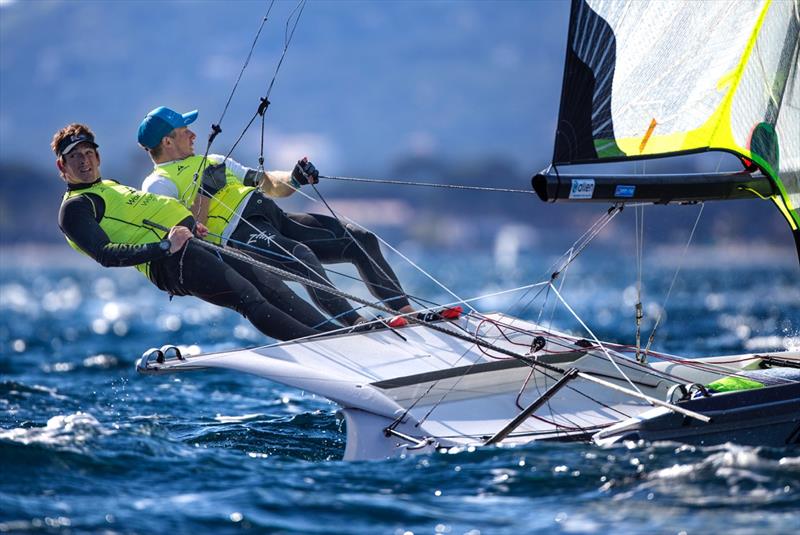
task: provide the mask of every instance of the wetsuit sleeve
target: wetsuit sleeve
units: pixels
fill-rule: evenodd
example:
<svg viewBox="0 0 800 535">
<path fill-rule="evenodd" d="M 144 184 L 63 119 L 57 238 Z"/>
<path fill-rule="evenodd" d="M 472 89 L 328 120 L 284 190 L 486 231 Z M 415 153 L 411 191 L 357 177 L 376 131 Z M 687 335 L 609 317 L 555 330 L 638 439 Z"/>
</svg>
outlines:
<svg viewBox="0 0 800 535">
<path fill-rule="evenodd" d="M 104 202 L 100 197 L 92 195 L 93 199 L 89 199 L 89 194 L 74 197 L 64 202 L 59 213 L 59 226 L 64 234 L 92 258 L 105 267 L 117 267 L 132 266 L 168 256 L 168 252 L 160 249 L 158 242 L 136 245 L 111 242 L 108 236 L 99 225 L 98 214 L 102 215 Z"/>
</svg>

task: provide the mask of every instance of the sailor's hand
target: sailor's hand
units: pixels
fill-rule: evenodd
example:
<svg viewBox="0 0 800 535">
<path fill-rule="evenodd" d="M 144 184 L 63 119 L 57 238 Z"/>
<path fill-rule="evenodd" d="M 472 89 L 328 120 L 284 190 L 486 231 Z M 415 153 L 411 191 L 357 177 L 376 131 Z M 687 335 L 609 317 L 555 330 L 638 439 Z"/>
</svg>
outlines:
<svg viewBox="0 0 800 535">
<path fill-rule="evenodd" d="M 169 250 L 169 254 L 174 254 L 182 249 L 188 240 L 192 238 L 192 231 L 188 228 L 184 226 L 173 226 L 170 230 L 167 238 L 170 242 L 171 246 Z"/>
<path fill-rule="evenodd" d="M 265 172 L 261 170 L 253 169 L 247 169 L 243 182 L 245 186 L 258 188 L 266 177 Z"/>
<path fill-rule="evenodd" d="M 307 157 L 305 157 L 298 161 L 292 173 L 292 178 L 301 185 L 312 184 L 317 184 L 319 181 L 319 173 L 313 164 L 309 162 Z"/>
<path fill-rule="evenodd" d="M 199 237 L 201 238 L 205 238 L 208 234 L 209 233 L 209 229 L 204 225 L 202 223 L 196 222 L 194 229 L 194 234 Z"/>
<path fill-rule="evenodd" d="M 208 197 L 212 197 L 227 184 L 226 174 L 226 170 L 224 162 L 222 163 L 209 165 L 204 170 L 202 174 L 202 182 L 201 180 L 202 189 L 200 193 Z"/>
</svg>

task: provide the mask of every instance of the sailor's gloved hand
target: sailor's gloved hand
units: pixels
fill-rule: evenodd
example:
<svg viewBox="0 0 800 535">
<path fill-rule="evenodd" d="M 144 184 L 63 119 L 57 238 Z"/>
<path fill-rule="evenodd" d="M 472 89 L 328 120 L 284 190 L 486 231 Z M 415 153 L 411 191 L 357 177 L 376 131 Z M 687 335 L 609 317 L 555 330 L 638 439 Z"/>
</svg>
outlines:
<svg viewBox="0 0 800 535">
<path fill-rule="evenodd" d="M 224 163 L 210 165 L 205 168 L 202 174 L 202 190 L 200 193 L 208 197 L 212 197 L 227 184 L 227 180 L 225 174 L 225 164 Z"/>
<path fill-rule="evenodd" d="M 265 172 L 254 169 L 247 169 L 243 182 L 245 186 L 258 188 L 265 177 Z"/>
<path fill-rule="evenodd" d="M 305 157 L 301 160 L 299 160 L 292 172 L 292 179 L 301 185 L 311 184 L 315 184 L 319 182 L 319 173 L 312 163 Z"/>
</svg>

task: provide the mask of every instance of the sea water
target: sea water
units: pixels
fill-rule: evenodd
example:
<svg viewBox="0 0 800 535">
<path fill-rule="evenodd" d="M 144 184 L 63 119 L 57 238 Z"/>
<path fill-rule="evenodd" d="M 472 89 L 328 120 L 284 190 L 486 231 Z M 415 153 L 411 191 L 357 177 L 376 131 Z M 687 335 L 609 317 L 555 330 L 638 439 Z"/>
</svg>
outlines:
<svg viewBox="0 0 800 535">
<path fill-rule="evenodd" d="M 371 462 L 342 462 L 345 434 L 334 405 L 323 398 L 248 375 L 217 371 L 151 377 L 137 375 L 133 364 L 146 348 L 171 343 L 208 351 L 265 344 L 267 340 L 238 315 L 191 298 L 168 299 L 132 269 L 102 269 L 68 255 L 28 264 L 4 257 L 0 295 L 0 532 L 213 533 L 516 534 L 523 533 L 794 533 L 800 524 L 800 451 L 730 446 L 699 448 L 676 444 L 632 445 L 601 449 L 584 444 L 539 443 L 515 448 L 496 447 L 461 450 Z M 634 305 L 642 295 L 645 338 L 660 317 L 654 348 L 688 356 L 779 350 L 800 347 L 800 273 L 790 253 L 777 262 L 774 256 L 746 255 L 735 260 L 683 265 L 673 285 L 679 254 L 666 254 L 644 269 L 640 293 L 633 262 L 606 255 L 580 257 L 558 281 L 565 299 L 601 338 L 629 344 L 635 339 Z M 522 254 L 512 266 L 494 261 L 491 254 L 461 252 L 457 255 L 417 250 L 414 257 L 459 297 L 467 298 L 542 280 L 550 274 L 551 259 Z M 476 303 L 478 309 L 504 311 L 580 333 L 576 318 L 536 289 L 492 296 Z M 443 304 L 455 299 L 450 293 L 392 258 L 408 291 Z M 358 293 L 364 289 L 343 269 L 334 277 L 341 288 Z"/>
</svg>

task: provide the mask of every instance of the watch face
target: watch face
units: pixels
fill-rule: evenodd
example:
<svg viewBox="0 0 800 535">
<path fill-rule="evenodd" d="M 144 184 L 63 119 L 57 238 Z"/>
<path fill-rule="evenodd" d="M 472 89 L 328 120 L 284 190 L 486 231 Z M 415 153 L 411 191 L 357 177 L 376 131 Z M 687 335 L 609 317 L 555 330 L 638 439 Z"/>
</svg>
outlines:
<svg viewBox="0 0 800 535">
<path fill-rule="evenodd" d="M 165 251 L 168 251 L 170 248 L 170 242 L 166 240 L 162 240 L 159 244 L 160 248 Z"/>
</svg>

